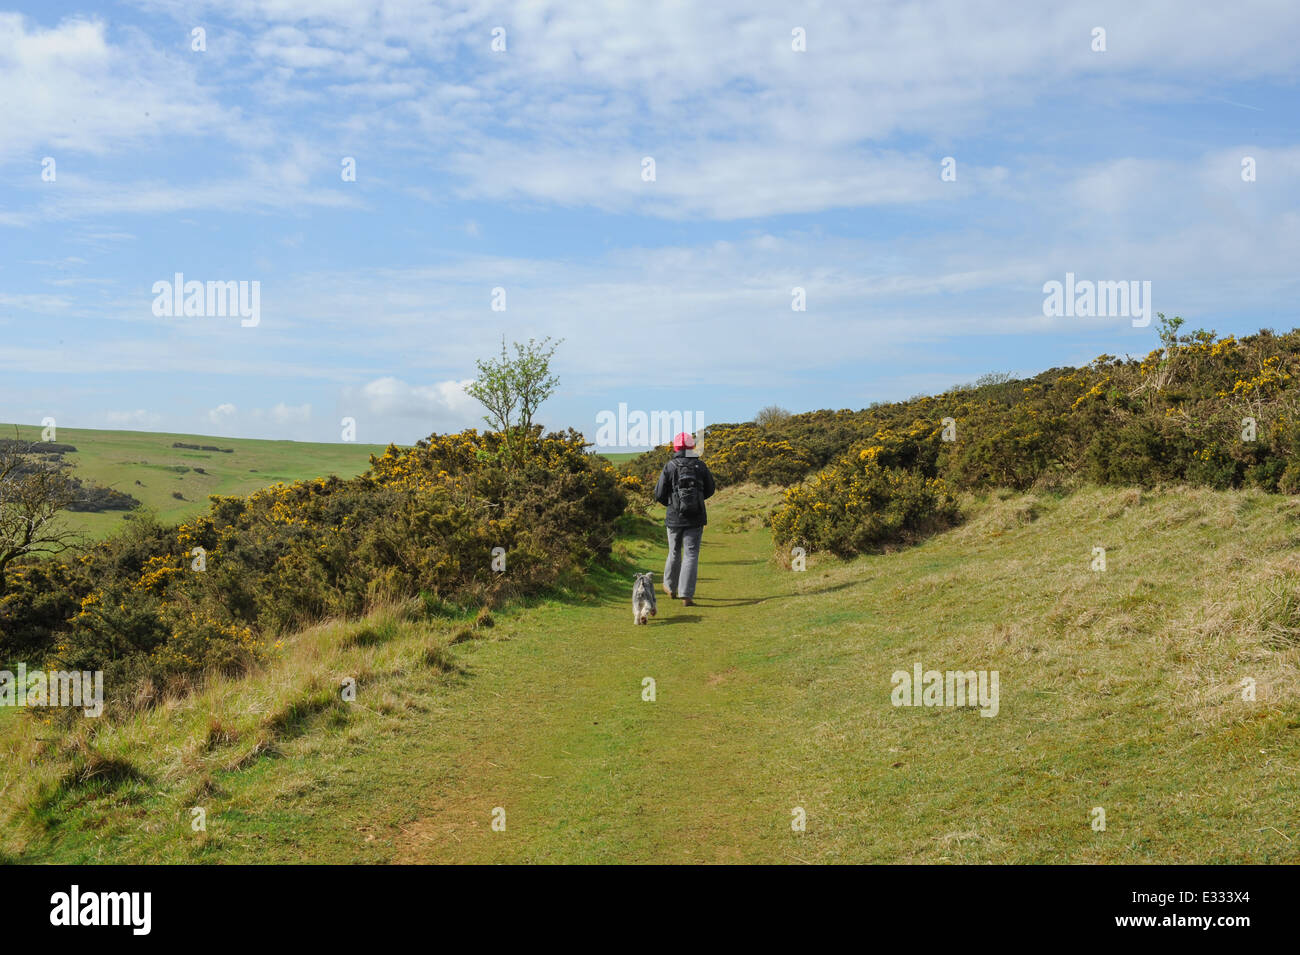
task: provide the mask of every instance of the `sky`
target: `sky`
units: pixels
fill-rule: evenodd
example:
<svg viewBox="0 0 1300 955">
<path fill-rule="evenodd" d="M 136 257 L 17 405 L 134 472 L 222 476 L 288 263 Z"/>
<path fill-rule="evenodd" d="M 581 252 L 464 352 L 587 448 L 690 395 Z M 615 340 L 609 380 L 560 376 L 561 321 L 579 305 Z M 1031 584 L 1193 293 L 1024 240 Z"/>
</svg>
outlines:
<svg viewBox="0 0 1300 955">
<path fill-rule="evenodd" d="M 553 362 L 561 384 L 538 417 L 549 428 L 574 427 L 594 440 L 602 412 L 676 410 L 707 423 L 744 421 L 771 403 L 793 411 L 852 408 L 939 391 L 992 371 L 1027 375 L 1108 355 L 1144 355 L 1158 345 L 1157 326 L 1131 314 L 1045 314 L 1046 282 L 1149 282 L 1151 308 L 1223 334 L 1295 327 L 1300 269 L 1300 5 L 1284 0 L 1058 3 L 968 0 L 843 3 L 417 2 L 413 0 L 146 0 L 99 4 L 45 0 L 0 9 L 0 421 L 314 441 L 344 441 L 344 417 L 361 443 L 399 443 L 483 423 L 464 386 L 505 340 L 562 339 Z M 157 282 L 236 282 L 259 295 L 255 321 L 196 302 L 198 315 L 160 308 Z"/>
</svg>

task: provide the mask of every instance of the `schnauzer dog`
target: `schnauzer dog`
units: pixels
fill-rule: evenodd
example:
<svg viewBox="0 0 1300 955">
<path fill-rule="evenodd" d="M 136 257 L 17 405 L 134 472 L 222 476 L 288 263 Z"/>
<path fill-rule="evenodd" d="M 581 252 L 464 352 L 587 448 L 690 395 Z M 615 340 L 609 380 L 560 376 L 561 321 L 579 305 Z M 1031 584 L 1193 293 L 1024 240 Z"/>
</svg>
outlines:
<svg viewBox="0 0 1300 955">
<path fill-rule="evenodd" d="M 634 621 L 636 625 L 648 624 L 648 616 L 656 616 L 656 603 L 652 573 L 636 574 L 632 598 Z"/>
</svg>

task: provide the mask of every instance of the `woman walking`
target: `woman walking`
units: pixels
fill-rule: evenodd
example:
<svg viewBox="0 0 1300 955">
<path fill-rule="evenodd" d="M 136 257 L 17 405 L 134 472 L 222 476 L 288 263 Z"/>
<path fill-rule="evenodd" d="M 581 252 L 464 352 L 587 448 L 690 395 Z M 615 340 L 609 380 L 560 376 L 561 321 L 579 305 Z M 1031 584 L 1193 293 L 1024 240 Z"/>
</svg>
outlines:
<svg viewBox="0 0 1300 955">
<path fill-rule="evenodd" d="M 684 606 L 692 606 L 697 576 L 698 560 L 703 528 L 708 522 L 704 501 L 715 493 L 715 481 L 710 471 L 695 451 L 695 441 L 692 435 L 682 432 L 673 439 L 673 455 L 663 468 L 654 492 L 654 499 L 667 508 L 665 520 L 669 547 L 663 578 L 665 591 L 670 597 L 682 599 Z"/>
</svg>

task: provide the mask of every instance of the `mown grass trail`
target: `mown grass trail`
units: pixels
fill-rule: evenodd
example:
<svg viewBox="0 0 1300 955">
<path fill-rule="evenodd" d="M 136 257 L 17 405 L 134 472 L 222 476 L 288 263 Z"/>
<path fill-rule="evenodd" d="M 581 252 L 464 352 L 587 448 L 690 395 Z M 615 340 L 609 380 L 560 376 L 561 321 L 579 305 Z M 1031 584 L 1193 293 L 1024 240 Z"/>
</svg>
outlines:
<svg viewBox="0 0 1300 955">
<path fill-rule="evenodd" d="M 775 643 L 786 627 L 781 607 L 795 599 L 794 580 L 770 562 L 770 546 L 763 530 L 725 533 L 719 520 L 708 533 L 696 607 L 688 608 L 660 594 L 659 613 L 646 628 L 632 626 L 628 595 L 615 591 L 598 607 L 552 607 L 530 614 L 521 629 L 543 638 L 529 646 L 518 640 L 517 679 L 499 680 L 481 654 L 469 658 L 478 703 L 494 715 L 474 728 L 472 774 L 450 768 L 435 798 L 424 803 L 397 857 L 404 861 L 728 861 L 752 856 L 755 846 L 788 833 L 789 796 L 772 754 L 784 743 L 778 724 L 792 690 L 772 675 L 781 655 Z M 664 548 L 638 548 L 659 581 Z M 506 832 L 491 831 L 489 812 L 498 805 L 507 811 Z M 654 702 L 643 700 L 646 678 L 654 680 Z M 788 857 L 795 846 L 771 844 L 771 850 Z"/>
<path fill-rule="evenodd" d="M 1300 859 L 1300 813 L 1294 799 L 1300 756 L 1300 611 L 1291 597 L 1300 587 L 1300 500 L 1179 488 L 1161 493 L 1086 489 L 1065 498 L 1002 494 L 971 504 L 968 524 L 905 550 L 846 562 L 814 561 L 803 574 L 778 567 L 756 515 L 772 500 L 767 494 L 732 488 L 710 503 L 697 608 L 659 598 L 659 616 L 646 628 L 631 624 L 630 569 L 662 569 L 661 531 L 619 544 L 629 572 L 599 582 L 598 595 L 581 602 L 550 601 L 498 617 L 497 624 L 447 648 L 452 629 L 413 619 L 381 621 L 382 640 L 357 646 L 358 623 L 327 625 L 299 636 L 266 672 L 98 733 L 89 744 L 140 771 L 111 785 L 63 781 L 21 820 L 28 836 L 3 847 L 26 861 L 605 862 L 1294 862 Z M 991 719 L 970 708 L 892 706 L 890 674 L 920 661 L 926 669 L 999 670 L 1001 711 Z M 347 673 L 360 677 L 357 704 L 341 704 L 333 687 Z M 200 803 L 208 813 L 207 833 L 191 832 L 188 809 Z M 1107 571 L 1090 572 L 1092 547 L 1107 547 Z M 23 785 L 0 776 L 0 798 L 14 798 Z M 1257 702 L 1240 699 L 1244 677 L 1257 681 Z M 807 812 L 807 832 L 790 829 L 795 807 Z M 642 701 L 643 678 L 656 680 L 656 701 Z M 1091 828 L 1094 807 L 1106 809 L 1106 831 Z M 506 810 L 506 831 L 490 828 L 495 807 Z"/>
</svg>

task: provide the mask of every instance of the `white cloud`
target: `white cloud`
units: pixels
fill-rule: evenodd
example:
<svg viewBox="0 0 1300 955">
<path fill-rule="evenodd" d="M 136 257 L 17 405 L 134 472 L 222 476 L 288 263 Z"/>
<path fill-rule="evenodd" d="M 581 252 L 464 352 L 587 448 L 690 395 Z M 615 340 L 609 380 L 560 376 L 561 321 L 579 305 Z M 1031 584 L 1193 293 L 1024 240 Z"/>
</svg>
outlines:
<svg viewBox="0 0 1300 955">
<path fill-rule="evenodd" d="M 1229 81 L 1291 77 L 1300 63 L 1292 38 L 1300 28 L 1300 8 L 1268 0 L 1247 0 L 1231 8 L 1155 0 L 1138 10 L 1122 0 L 1095 3 L 1088 10 L 1002 0 L 921 0 L 780 12 L 737 1 L 648 8 L 523 0 L 512 3 L 462 2 L 433 7 L 417 0 L 278 0 L 272 4 L 222 0 L 207 8 L 242 23 L 254 38 L 250 55 L 273 75 L 283 94 L 325 95 L 313 85 L 321 73 L 351 78 L 364 99 L 340 117 L 338 101 L 329 96 L 330 119 L 366 141 L 422 158 L 457 177 L 464 198 L 527 199 L 681 218 L 729 219 L 912 200 L 932 195 L 938 181 L 930 166 L 944 153 L 892 153 L 884 147 L 894 137 L 920 138 L 926 144 L 984 135 L 999 114 L 1052 103 L 1061 91 L 1085 84 L 1102 100 L 1204 99 Z M 656 157 L 660 176 L 654 184 L 641 183 L 639 162 L 644 154 Z M 1100 22 L 1108 28 L 1109 52 L 1092 53 L 1090 30 Z M 491 28 L 507 26 L 509 53 L 490 52 Z M 790 50 L 791 25 L 807 29 L 808 52 Z M 473 86 L 458 82 L 457 63 L 469 64 Z"/>
<path fill-rule="evenodd" d="M 208 411 L 207 416 L 208 420 L 216 425 L 222 425 L 234 418 L 237 413 L 237 409 L 235 405 L 230 403 L 224 403 Z"/>
<path fill-rule="evenodd" d="M 306 424 L 311 418 L 312 407 L 310 403 L 306 403 L 299 406 L 289 406 L 282 402 L 270 409 L 267 415 L 272 421 L 278 424 Z M 254 414 L 261 415 L 260 411 Z"/>
<path fill-rule="evenodd" d="M 429 385 L 413 385 L 394 377 L 382 377 L 369 382 L 356 391 L 355 400 L 365 412 L 373 415 L 400 418 L 413 418 L 436 423 L 441 427 L 461 428 L 473 425 L 481 415 L 477 402 L 466 394 L 464 389 L 473 380 L 448 380 Z"/>
<path fill-rule="evenodd" d="M 420 0 L 213 0 L 203 3 L 139 0 L 140 6 L 169 10 L 185 25 L 203 13 L 213 18 L 210 54 L 168 53 L 139 33 L 80 18 L 43 30 L 15 14 L 0 14 L 0 127 L 7 131 L 0 149 L 28 156 L 36 146 L 97 151 L 164 134 L 174 142 L 210 133 L 241 147 L 246 175 L 208 183 L 109 182 L 73 177 L 39 211 L 0 211 L 0 225 L 29 226 L 47 216 L 361 205 L 358 196 L 334 189 L 337 136 L 451 175 L 458 198 L 559 203 L 678 219 L 735 219 L 922 200 L 939 197 L 938 144 L 987 134 L 1001 115 L 1049 104 L 1061 90 L 1087 84 L 1100 100 L 1214 99 L 1224 82 L 1294 76 L 1300 55 L 1290 38 L 1300 29 L 1300 9 L 1291 4 L 1246 0 L 1230 9 L 1154 0 L 1138 12 L 1119 0 L 1097 3 L 1089 11 L 1002 0 L 929 0 L 780 12 L 734 1 L 647 10 L 557 2 L 464 0 L 435 7 Z M 221 107 L 220 77 L 233 70 L 261 72 L 253 99 L 238 109 Z M 1090 29 L 1106 23 L 1111 44 L 1104 55 L 1090 51 Z M 507 25 L 509 53 L 490 52 L 491 28 Z M 808 52 L 790 50 L 791 24 L 807 29 Z M 640 159 L 655 156 L 659 180 L 641 182 Z M 276 106 L 298 106 L 297 129 L 286 130 Z M 923 143 L 901 151 L 888 147 L 899 136 Z M 964 164 L 957 191 L 978 183 Z M 408 184 L 413 195 L 446 195 Z"/>
<path fill-rule="evenodd" d="M 118 145 L 166 136 L 191 135 L 218 127 L 230 117 L 196 84 L 190 64 L 156 47 L 140 33 L 126 33 L 118 44 L 109 41 L 106 24 L 98 19 L 70 18 L 49 29 L 29 24 L 20 13 L 0 13 L 0 130 L 0 161 L 21 156 L 42 155 L 44 150 L 57 159 L 64 153 L 103 153 Z"/>
<path fill-rule="evenodd" d="M 0 292 L 0 307 L 37 313 L 50 314 L 66 312 L 73 307 L 72 301 L 62 296 L 42 294 L 11 294 Z"/>
<path fill-rule="evenodd" d="M 160 414 L 140 409 L 132 411 L 116 411 L 112 410 L 104 412 L 104 417 L 107 423 L 116 427 L 122 427 L 135 426 L 149 428 L 156 426 L 163 419 Z"/>
<path fill-rule="evenodd" d="M 359 208 L 364 204 L 357 197 L 309 185 L 305 168 L 289 161 L 274 165 L 251 163 L 247 173 L 239 178 L 183 185 L 144 181 L 118 182 L 74 176 L 61 176 L 59 193 L 40 202 L 40 217 L 45 220 L 124 213 L 141 214 L 170 214 L 192 210 L 242 211 L 252 209 L 281 209 L 296 210 L 306 206 L 326 208 Z M 21 221 L 6 224 L 32 225 L 34 218 L 24 216 Z M 314 159 L 312 163 L 318 170 L 324 167 L 324 159 Z"/>
</svg>

